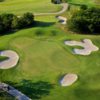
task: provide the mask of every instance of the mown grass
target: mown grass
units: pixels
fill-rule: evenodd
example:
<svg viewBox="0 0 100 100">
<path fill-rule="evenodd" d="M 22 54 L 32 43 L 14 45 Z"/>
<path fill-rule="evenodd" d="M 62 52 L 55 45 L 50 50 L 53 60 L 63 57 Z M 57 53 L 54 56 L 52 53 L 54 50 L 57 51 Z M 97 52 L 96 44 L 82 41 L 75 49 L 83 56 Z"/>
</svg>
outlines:
<svg viewBox="0 0 100 100">
<path fill-rule="evenodd" d="M 95 44 L 99 47 L 100 47 L 100 42 L 99 40 L 100 36 L 82 35 L 75 34 L 65 33 L 59 29 L 54 25 L 50 25 L 52 26 L 39 27 L 21 30 L 12 34 L 0 37 L 0 43 L 3 45 L 0 45 L 0 49 L 4 48 L 6 49 L 10 49 L 15 51 L 19 54 L 20 58 L 19 64 L 14 68 L 7 70 L 0 70 L 0 79 L 2 82 L 5 81 L 11 82 L 12 84 L 15 82 L 19 84 L 21 84 L 22 79 L 23 80 L 31 80 L 33 84 L 35 82 L 42 81 L 49 82 L 50 84 L 54 84 L 54 88 L 50 90 L 50 94 L 46 95 L 47 96 L 42 96 L 41 100 L 55 100 L 59 99 L 62 100 L 66 100 L 66 98 L 70 100 L 85 100 L 96 100 L 100 98 L 100 91 L 99 93 L 100 86 L 99 81 L 100 83 L 99 76 L 99 67 L 100 63 L 99 60 L 100 52 L 94 52 L 89 56 L 83 56 L 73 55 L 72 52 L 72 47 L 66 46 L 63 43 L 65 39 L 69 39 L 80 40 L 84 38 L 90 38 L 93 42 Z M 70 73 L 69 72 L 75 73 L 79 75 L 79 80 L 73 85 L 69 87 L 64 88 L 59 85 L 59 81 L 60 77 L 66 73 Z M 33 94 L 34 96 L 34 92 L 30 92 L 30 88 L 25 87 L 30 94 L 28 96 L 34 99 Z M 42 32 L 41 33 L 40 35 L 35 34 L 38 32 Z M 24 89 L 23 93 L 27 93 Z M 48 16 L 47 19 L 43 19 L 47 22 Z M 42 16 L 41 19 L 39 16 L 40 21 L 42 20 Z M 51 22 L 55 20 L 56 19 L 52 19 Z M 21 90 L 21 87 L 17 89 Z M 55 35 L 53 34 L 56 33 Z M 17 85 L 12 85 L 15 86 Z"/>
<path fill-rule="evenodd" d="M 4 36 L 0 36 L 0 50 L 10 49 L 15 51 L 19 54 L 20 58 L 18 65 L 14 68 L 6 70 L 0 70 L 0 81 L 8 83 L 13 86 L 17 88 L 28 96 L 34 100 L 36 100 L 36 96 L 38 95 L 40 100 L 67 100 L 65 99 L 72 100 L 99 100 L 100 96 L 100 78 L 99 80 L 100 72 L 100 60 L 99 62 L 100 53 L 99 51 L 95 52 L 88 56 L 81 56 L 72 54 L 72 51 L 74 47 L 71 47 L 64 45 L 64 40 L 69 39 L 75 40 L 79 40 L 79 41 L 85 38 L 91 39 L 95 45 L 97 45 L 100 49 L 100 36 L 98 35 L 92 35 L 72 34 L 71 32 L 64 30 L 63 32 L 61 29 L 61 25 L 57 23 L 57 21 L 54 16 L 38 16 L 34 19 L 38 21 L 37 26 L 31 28 L 20 30 L 16 32 Z M 71 86 L 67 87 L 61 87 L 59 83 L 59 79 L 66 73 L 74 73 L 78 74 L 79 78 L 77 82 Z M 68 12 L 69 14 L 68 16 L 70 17 L 70 13 L 74 12 L 74 8 L 73 6 L 72 11 L 72 12 Z M 53 84 L 53 88 L 50 88 L 51 84 Z M 2 100 L 2 96 L 0 99 Z"/>
<path fill-rule="evenodd" d="M 45 12 L 43 13 L 48 12 L 55 12 L 59 11 L 62 7 L 58 5 L 55 6 L 55 5 L 50 2 L 52 1 L 46 0 L 42 0 L 42 3 L 41 0 L 38 0 L 38 3 L 37 0 L 5 0 L 4 2 L 0 3 L 0 13 L 7 13 L 5 12 L 10 13 L 17 13 L 15 14 L 20 15 L 26 12 L 39 13 L 43 12 L 41 13 Z"/>
</svg>

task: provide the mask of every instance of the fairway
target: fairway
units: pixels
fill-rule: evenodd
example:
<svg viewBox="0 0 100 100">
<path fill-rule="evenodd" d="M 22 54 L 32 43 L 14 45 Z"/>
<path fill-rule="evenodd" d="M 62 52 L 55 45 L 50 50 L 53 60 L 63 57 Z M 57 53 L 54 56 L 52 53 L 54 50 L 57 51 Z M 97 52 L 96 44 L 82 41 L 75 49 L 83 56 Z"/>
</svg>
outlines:
<svg viewBox="0 0 100 100">
<path fill-rule="evenodd" d="M 54 4 L 50 4 L 52 3 L 48 0 L 42 0 L 42 3 L 41 0 L 38 0 L 38 3 L 37 0 L 6 0 L 1 3 L 0 4 L 0 13 L 7 13 L 5 12 L 10 13 L 14 13 L 18 15 L 20 15 L 26 12 L 39 13 L 43 12 L 41 13 L 55 12 L 59 11 L 62 7 L 60 5 L 56 5 L 56 7 Z"/>
<path fill-rule="evenodd" d="M 80 41 L 84 39 L 90 39 L 93 43 L 95 45 L 99 48 L 100 48 L 100 35 L 78 34 L 70 32 L 72 31 L 65 30 L 66 26 L 60 24 L 54 15 L 45 16 L 41 15 L 43 16 L 37 16 L 35 17 L 35 21 L 37 21 L 36 26 L 34 26 L 27 28 L 18 30 L 2 36 L 0 36 L 0 51 L 5 50 L 11 50 L 16 52 L 19 56 L 19 61 L 17 65 L 13 68 L 5 70 L 0 69 L 0 82 L 3 82 L 9 84 L 23 93 L 33 100 L 99 100 L 100 98 L 100 51 L 96 51 L 87 56 L 77 55 L 73 54 L 72 51 L 75 48 L 81 48 L 77 46 L 73 47 L 72 47 L 65 45 L 64 42 L 66 40 L 73 40 Z M 18 15 L 22 14 L 25 12 L 34 12 L 38 13 L 51 12 L 56 12 L 61 10 L 61 6 L 52 4 L 51 5 L 50 0 L 5 0 L 4 2 L 0 3 L 0 13 L 6 12 L 9 13 L 14 13 Z M 78 75 L 78 80 L 72 85 L 68 87 L 62 87 L 60 84 L 60 80 L 66 73 L 74 73 Z M 0 100 L 15 100 L 15 98 L 9 95 L 4 92 L 0 92 Z M 91 4 L 94 3 L 90 0 L 71 0 L 72 2 L 83 3 Z M 77 9 L 75 9 L 73 8 L 74 10 L 66 12 L 62 15 L 69 16 L 72 12 Z M 5 57 L 0 57 L 0 62 L 8 58 Z M 66 13 L 69 14 L 69 15 L 66 15 Z"/>
<path fill-rule="evenodd" d="M 92 53 L 92 55 L 86 57 L 73 55 L 71 52 L 71 48 L 61 43 L 62 39 L 60 38 L 66 38 L 66 36 L 64 36 L 64 33 L 60 34 L 61 35 L 53 36 L 51 35 L 53 31 L 58 32 L 56 33 L 61 33 L 60 30 L 56 29 L 56 27 L 54 31 L 53 27 L 48 27 L 50 28 L 43 28 L 45 29 L 41 31 L 46 33 L 47 31 L 48 35 L 42 34 L 42 36 L 38 36 L 38 38 L 35 34 L 36 32 L 42 28 L 38 28 L 34 29 L 35 28 L 27 29 L 23 30 L 16 33 L 8 36 L 0 37 L 1 43 L 0 47 L 1 49 L 4 47 L 14 50 L 20 55 L 20 61 L 17 67 L 10 70 L 0 70 L 1 75 L 0 76 L 0 80 L 2 81 L 6 81 L 11 82 L 12 86 L 14 81 L 15 84 L 16 82 L 20 84 L 21 80 L 30 80 L 34 83 L 35 82 L 42 81 L 49 82 L 52 84 L 54 84 L 54 88 L 50 90 L 52 92 L 48 96 L 44 96 L 40 99 L 42 100 L 55 100 L 59 98 L 63 100 L 65 100 L 66 97 L 70 100 L 80 100 L 81 97 L 81 100 L 89 100 L 89 99 L 93 100 L 97 100 L 94 97 L 99 98 L 100 92 L 97 92 L 100 87 L 99 81 L 100 83 L 99 77 L 97 77 L 99 74 L 99 63 L 100 65 L 99 58 L 100 52 Z M 73 72 L 78 74 L 80 78 L 78 82 L 76 83 L 71 87 L 67 88 L 63 88 L 59 86 L 59 80 L 61 76 L 69 72 Z M 92 39 L 94 43 L 100 47 L 99 43 L 100 41 L 99 40 L 100 36 L 97 37 L 77 35 L 69 35 L 68 33 L 67 38 L 73 39 L 81 39 L 85 37 Z M 22 89 L 18 88 L 21 91 L 30 97 L 34 100 L 34 96 L 31 95 L 35 92 L 31 93 L 29 89 L 29 93 Z M 87 99 L 85 97 L 87 94 Z M 28 89 L 27 87 L 25 88 Z M 80 92 L 77 91 L 82 91 Z M 81 93 L 82 92 L 83 96 Z M 91 95 L 94 94 L 96 95 Z"/>
</svg>

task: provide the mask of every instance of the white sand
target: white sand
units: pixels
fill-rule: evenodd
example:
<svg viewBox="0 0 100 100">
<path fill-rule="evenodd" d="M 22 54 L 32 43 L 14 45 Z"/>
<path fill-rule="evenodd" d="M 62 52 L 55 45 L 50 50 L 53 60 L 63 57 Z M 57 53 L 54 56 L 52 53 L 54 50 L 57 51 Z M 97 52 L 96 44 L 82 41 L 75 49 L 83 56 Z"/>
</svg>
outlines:
<svg viewBox="0 0 100 100">
<path fill-rule="evenodd" d="M 67 41 L 63 42 L 67 45 L 72 46 L 80 46 L 84 48 L 82 49 L 76 49 L 76 48 L 73 50 L 75 54 L 84 55 L 90 55 L 92 53 L 90 52 L 97 51 L 100 49 L 98 47 L 94 45 L 90 39 L 85 39 L 81 42 L 75 41 Z"/>
<path fill-rule="evenodd" d="M 65 25 L 67 22 L 67 18 L 62 16 L 57 16 L 57 18 L 61 24 Z"/>
<path fill-rule="evenodd" d="M 0 69 L 8 69 L 16 66 L 18 62 L 19 58 L 18 54 L 15 52 L 11 50 L 4 50 L 6 51 L 1 51 L 0 54 L 0 56 L 4 56 L 9 58 L 5 60 L 0 62 Z"/>
<path fill-rule="evenodd" d="M 77 81 L 78 77 L 76 74 L 68 73 L 70 74 L 66 74 L 62 79 L 60 82 L 61 86 L 69 86 L 73 84 L 73 83 Z"/>
</svg>

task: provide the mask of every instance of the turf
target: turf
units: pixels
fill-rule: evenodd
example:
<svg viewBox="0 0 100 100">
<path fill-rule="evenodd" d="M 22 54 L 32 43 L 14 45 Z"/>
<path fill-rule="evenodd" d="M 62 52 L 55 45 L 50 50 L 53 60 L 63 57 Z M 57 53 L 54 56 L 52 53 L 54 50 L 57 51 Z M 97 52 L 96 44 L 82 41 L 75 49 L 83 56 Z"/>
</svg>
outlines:
<svg viewBox="0 0 100 100">
<path fill-rule="evenodd" d="M 100 96 L 100 77 L 99 79 L 100 73 L 100 62 L 99 58 L 100 56 L 100 52 L 93 52 L 91 55 L 87 56 L 80 56 L 72 54 L 72 51 L 73 47 L 71 47 L 64 45 L 64 40 L 68 39 L 77 40 L 81 40 L 85 38 L 91 39 L 95 45 L 99 47 L 100 49 L 100 36 L 98 35 L 89 35 L 73 34 L 69 31 L 63 31 L 62 27 L 61 26 L 57 21 L 54 16 L 38 16 L 34 19 L 38 21 L 37 26 L 31 28 L 20 30 L 19 31 L 8 34 L 9 35 L 0 36 L 0 50 L 4 50 L 9 49 L 16 51 L 19 55 L 20 56 L 20 60 L 17 66 L 14 68 L 6 70 L 0 70 L 0 81 L 5 82 L 15 87 L 19 90 L 21 91 L 34 100 L 39 100 L 37 99 L 44 100 L 67 100 L 65 99 L 72 100 L 99 100 Z M 59 81 L 64 74 L 69 73 L 69 72 L 78 74 L 79 78 L 79 79 L 76 83 L 71 86 L 67 87 L 61 87 L 59 83 Z M 4 100 L 4 97 L 0 96 L 0 100 Z M 4 1 L 7 2 L 11 0 L 9 0 L 8 1 Z"/>
<path fill-rule="evenodd" d="M 84 4 L 90 6 L 91 5 L 95 5 L 95 0 L 65 0 L 69 3 L 76 4 L 81 4 L 79 5 Z"/>
<path fill-rule="evenodd" d="M 42 0 L 42 3 L 41 0 L 38 0 L 38 3 L 37 0 L 6 0 L 1 3 L 0 4 L 0 13 L 7 13 L 5 12 L 10 13 L 16 13 L 18 15 L 22 14 L 26 12 L 38 13 L 45 12 L 43 13 L 48 12 L 55 12 L 59 11 L 62 7 L 58 5 L 55 6 L 54 4 L 50 4 L 52 3 L 48 0 Z"/>
<path fill-rule="evenodd" d="M 97 100 L 100 96 L 100 91 L 99 93 L 100 86 L 99 81 L 100 83 L 99 76 L 99 64 L 100 66 L 99 57 L 100 53 L 99 52 L 95 52 L 93 53 L 89 56 L 83 57 L 85 56 L 77 56 L 72 54 L 71 52 L 72 48 L 68 47 L 63 44 L 64 39 L 70 39 L 79 40 L 83 38 L 90 38 L 96 45 L 100 47 L 100 42 L 99 40 L 100 36 L 92 36 L 86 35 L 88 36 L 82 35 L 71 35 L 67 33 L 67 36 L 66 34 L 62 32 L 54 26 L 48 26 L 50 27 L 45 27 L 42 29 L 41 27 L 35 28 L 25 29 L 10 35 L 0 37 L 1 43 L 0 48 L 10 49 L 14 50 L 18 53 L 20 57 L 20 61 L 18 65 L 14 68 L 9 70 L 0 70 L 1 75 L 0 76 L 0 80 L 2 81 L 6 81 L 11 82 L 12 86 L 16 81 L 19 85 L 22 80 L 31 80 L 33 84 L 39 81 L 49 82 L 49 83 L 54 85 L 54 88 L 50 90 L 50 94 L 45 96 L 41 96 L 41 100 L 58 100 L 56 99 L 66 100 L 66 98 L 70 100 L 85 100 Z M 77 82 L 72 86 L 64 88 L 59 86 L 59 80 L 61 76 L 69 72 L 77 73 L 79 76 L 79 81 Z M 31 89 L 24 86 L 24 90 L 18 87 L 17 88 L 22 91 L 29 96 L 34 99 L 34 92 L 29 91 Z M 39 35 L 35 34 L 38 32 L 43 32 Z M 26 88 L 30 95 L 25 91 Z M 56 33 L 56 35 L 53 34 Z"/>
</svg>

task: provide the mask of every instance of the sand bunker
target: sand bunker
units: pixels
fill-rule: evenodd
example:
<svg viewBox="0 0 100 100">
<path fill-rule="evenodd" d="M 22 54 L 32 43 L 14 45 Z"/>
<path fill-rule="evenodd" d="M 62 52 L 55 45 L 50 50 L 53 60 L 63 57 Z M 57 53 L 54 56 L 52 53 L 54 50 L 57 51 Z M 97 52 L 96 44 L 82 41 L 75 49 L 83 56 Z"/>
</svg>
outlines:
<svg viewBox="0 0 100 100">
<path fill-rule="evenodd" d="M 17 90 L 13 87 L 9 85 L 4 83 L 0 83 L 0 90 L 4 91 L 13 96 L 18 100 L 31 100 L 31 99 L 19 91 Z"/>
<path fill-rule="evenodd" d="M 56 17 L 59 21 L 61 24 L 65 25 L 67 22 L 67 18 L 60 16 L 56 16 Z"/>
<path fill-rule="evenodd" d="M 76 80 L 77 82 L 78 76 L 75 74 L 74 74 L 68 73 L 70 74 L 66 74 L 62 79 L 60 82 L 61 86 L 68 86 L 72 85 Z"/>
<path fill-rule="evenodd" d="M 84 48 L 82 49 L 75 49 L 73 50 L 75 54 L 84 55 L 90 55 L 92 53 L 90 52 L 97 51 L 100 49 L 98 47 L 94 45 L 90 39 L 85 39 L 81 42 L 75 41 L 65 41 L 65 44 L 71 46 L 80 46 Z"/>
<path fill-rule="evenodd" d="M 5 60 L 0 62 L 0 69 L 8 69 L 16 66 L 18 62 L 19 58 L 18 54 L 15 52 L 11 50 L 4 50 L 6 51 L 1 51 L 0 54 L 0 56 L 4 56 L 9 58 Z"/>
</svg>

